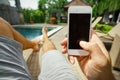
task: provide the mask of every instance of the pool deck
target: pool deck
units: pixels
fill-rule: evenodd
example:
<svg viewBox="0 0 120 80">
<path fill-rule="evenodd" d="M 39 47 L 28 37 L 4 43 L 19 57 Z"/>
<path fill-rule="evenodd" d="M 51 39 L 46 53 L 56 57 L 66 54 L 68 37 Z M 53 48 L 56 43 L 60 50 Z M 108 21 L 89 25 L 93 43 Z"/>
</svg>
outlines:
<svg viewBox="0 0 120 80">
<path fill-rule="evenodd" d="M 66 24 L 61 25 L 64 26 L 61 30 L 55 33 L 55 34 L 50 37 L 50 38 L 54 43 L 57 49 L 60 51 L 62 50 L 62 45 L 61 47 L 60 43 L 65 37 L 67 33 L 67 28 L 68 28 Z M 76 62 L 73 66 L 72 64 L 72 66 L 76 74 L 79 78 L 80 80 L 86 80 L 85 77 L 82 72 L 78 64 L 77 59 Z M 120 71 L 113 70 L 113 72 L 116 78 L 116 80 L 119 80 L 120 78 Z M 23 53 L 28 53 L 32 51 L 33 50 L 28 50 Z M 26 54 L 25 58 L 28 59 L 26 58 L 30 55 L 28 54 Z M 46 26 L 46 24 L 42 24 L 42 26 Z M 47 25 L 50 26 L 54 26 L 52 25 Z M 37 24 L 35 25 L 40 25 L 38 24 Z M 67 55 L 66 54 L 66 56 L 67 56 Z M 81 75 L 81 76 L 80 77 L 80 75 Z M 81 78 L 82 78 L 83 79 L 81 79 Z"/>
</svg>

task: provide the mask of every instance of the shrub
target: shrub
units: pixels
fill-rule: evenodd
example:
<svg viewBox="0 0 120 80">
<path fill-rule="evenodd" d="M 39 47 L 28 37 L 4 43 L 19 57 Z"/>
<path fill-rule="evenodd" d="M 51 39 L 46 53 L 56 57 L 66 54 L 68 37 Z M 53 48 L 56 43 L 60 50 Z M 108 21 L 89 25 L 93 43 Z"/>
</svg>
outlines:
<svg viewBox="0 0 120 80">
<path fill-rule="evenodd" d="M 104 33 L 108 33 L 112 28 L 112 26 L 105 24 L 97 24 L 96 27 L 96 29 L 102 31 Z"/>
<path fill-rule="evenodd" d="M 44 16 L 42 11 L 38 10 L 28 9 L 22 9 L 22 12 L 24 16 L 24 20 L 26 23 L 30 23 L 31 21 L 35 23 L 43 23 L 45 21 L 44 18 L 46 16 Z"/>
</svg>

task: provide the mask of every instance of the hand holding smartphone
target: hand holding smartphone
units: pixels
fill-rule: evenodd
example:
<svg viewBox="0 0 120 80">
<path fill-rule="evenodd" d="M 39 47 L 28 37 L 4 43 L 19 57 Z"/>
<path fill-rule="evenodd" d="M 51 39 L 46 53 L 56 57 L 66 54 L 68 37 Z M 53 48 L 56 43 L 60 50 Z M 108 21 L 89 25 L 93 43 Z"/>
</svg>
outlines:
<svg viewBox="0 0 120 80">
<path fill-rule="evenodd" d="M 68 26 L 69 24 L 68 31 L 68 54 L 71 55 L 79 56 L 80 55 L 88 55 L 88 52 L 82 49 L 79 44 L 80 41 L 86 41 L 88 42 L 90 38 L 90 32 L 91 20 L 92 8 L 89 6 L 71 6 L 70 8 L 69 6 L 68 13 Z"/>
</svg>

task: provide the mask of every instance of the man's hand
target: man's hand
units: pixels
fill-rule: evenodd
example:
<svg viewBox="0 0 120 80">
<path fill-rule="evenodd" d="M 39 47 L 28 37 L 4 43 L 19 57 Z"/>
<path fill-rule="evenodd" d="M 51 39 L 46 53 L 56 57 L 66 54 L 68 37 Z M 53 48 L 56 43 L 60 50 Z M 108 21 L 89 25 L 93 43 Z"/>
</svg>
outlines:
<svg viewBox="0 0 120 80">
<path fill-rule="evenodd" d="M 89 52 L 89 55 L 87 56 L 80 56 L 76 57 L 78 61 L 80 66 L 81 66 L 83 72 L 86 76 L 88 79 L 89 80 L 114 80 L 114 78 L 112 74 L 111 69 L 110 59 L 108 53 L 103 44 L 98 37 L 94 34 L 93 34 L 90 42 L 80 41 L 80 46 L 85 50 Z M 65 53 L 67 52 L 67 39 L 63 40 L 61 43 L 61 45 L 65 47 L 63 49 L 62 52 Z M 69 58 L 71 63 L 74 63 L 74 58 L 75 58 L 74 56 L 70 56 Z"/>
</svg>

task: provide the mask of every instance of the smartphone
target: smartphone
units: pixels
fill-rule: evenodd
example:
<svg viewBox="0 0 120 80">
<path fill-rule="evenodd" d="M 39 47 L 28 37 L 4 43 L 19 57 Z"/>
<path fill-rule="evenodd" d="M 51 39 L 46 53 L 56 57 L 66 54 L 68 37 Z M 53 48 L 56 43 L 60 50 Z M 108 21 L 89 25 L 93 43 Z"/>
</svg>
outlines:
<svg viewBox="0 0 120 80">
<path fill-rule="evenodd" d="M 68 26 L 69 24 L 68 31 L 68 43 L 67 41 L 68 45 L 68 54 L 71 55 L 79 56 L 80 55 L 88 55 L 88 52 L 82 49 L 79 44 L 80 41 L 86 41 L 88 42 L 90 38 L 90 32 L 91 22 L 92 8 L 89 6 L 71 6 L 70 8 L 69 6 L 68 13 Z"/>
</svg>

